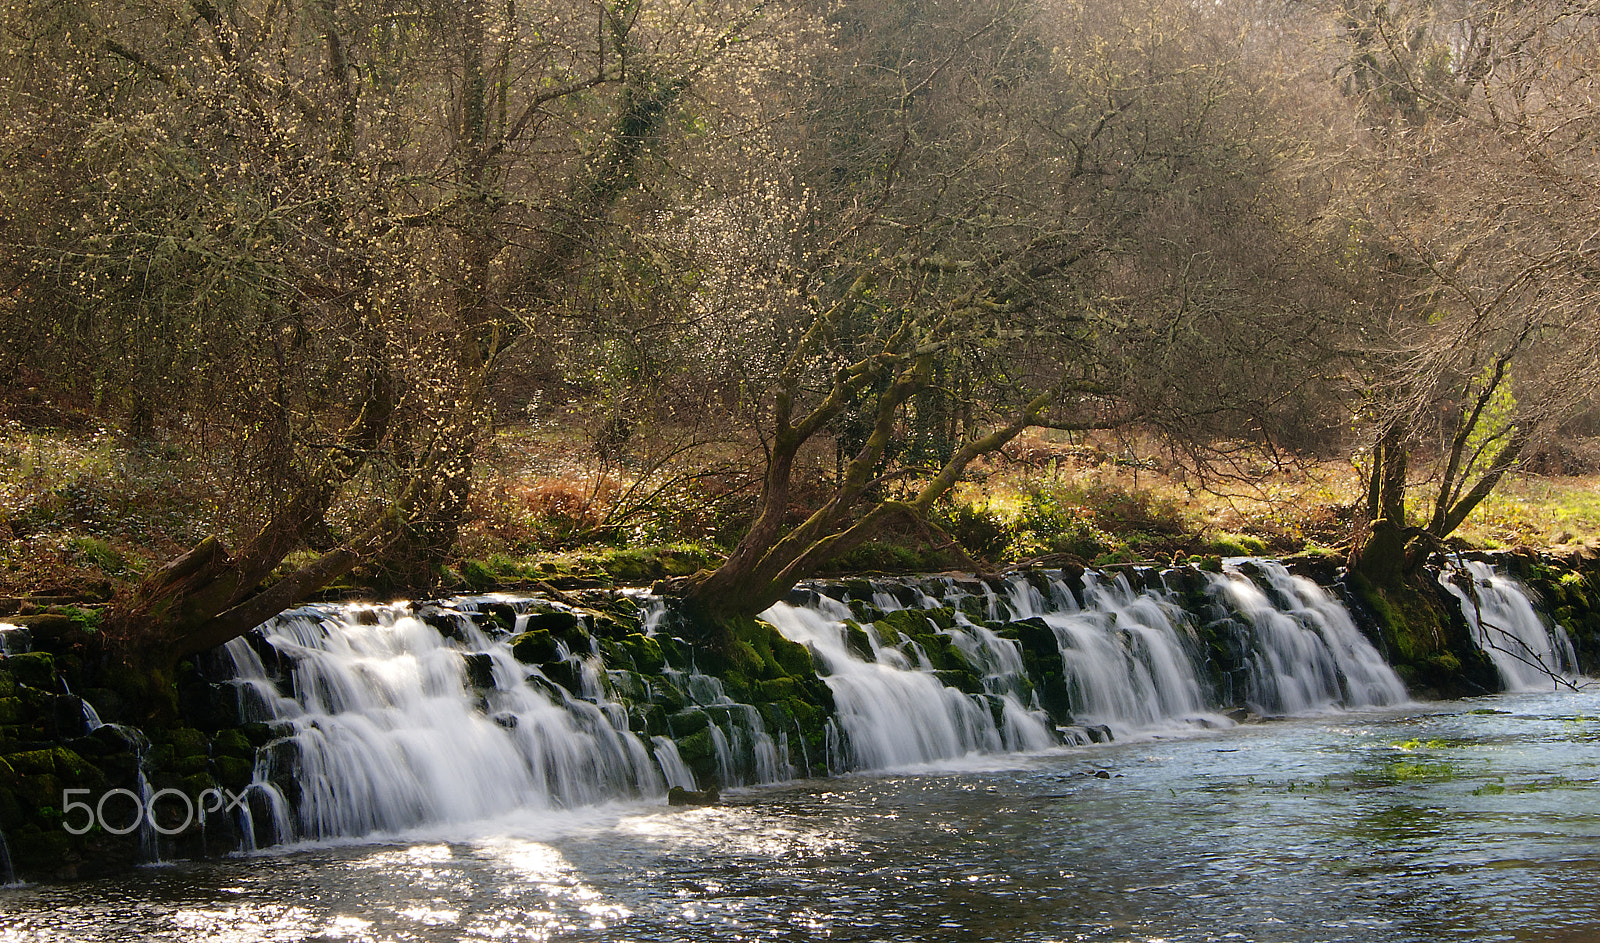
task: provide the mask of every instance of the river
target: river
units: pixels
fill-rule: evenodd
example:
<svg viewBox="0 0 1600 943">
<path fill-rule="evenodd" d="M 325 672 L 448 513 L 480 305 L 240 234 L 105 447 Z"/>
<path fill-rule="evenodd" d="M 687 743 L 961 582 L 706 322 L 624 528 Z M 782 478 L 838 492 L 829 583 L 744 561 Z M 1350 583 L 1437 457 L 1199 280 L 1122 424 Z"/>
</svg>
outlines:
<svg viewBox="0 0 1600 943">
<path fill-rule="evenodd" d="M 1181 736 L 1043 751 L 739 790 L 707 809 L 617 803 L 574 813 L 537 812 L 432 834 L 422 831 L 213 860 L 147 867 L 115 879 L 0 890 L 0 940 L 125 941 L 759 940 L 763 939 L 1068 941 L 1513 941 L 1563 943 L 1600 940 L 1600 692 L 1587 688 L 1288 719 Z"/>
</svg>

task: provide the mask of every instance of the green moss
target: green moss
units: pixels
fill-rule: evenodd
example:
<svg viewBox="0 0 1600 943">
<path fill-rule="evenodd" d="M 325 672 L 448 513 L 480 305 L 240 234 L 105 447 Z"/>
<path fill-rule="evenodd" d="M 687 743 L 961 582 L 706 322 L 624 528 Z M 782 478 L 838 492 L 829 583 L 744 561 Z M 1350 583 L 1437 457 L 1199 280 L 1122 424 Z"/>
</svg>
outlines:
<svg viewBox="0 0 1600 943">
<path fill-rule="evenodd" d="M 236 791 L 240 790 L 251 782 L 254 774 L 254 764 L 252 760 L 229 756 L 219 756 L 214 760 L 217 773 L 217 777 L 223 786 Z"/>
<path fill-rule="evenodd" d="M 210 756 L 210 742 L 202 731 L 191 728 L 178 727 L 169 729 L 162 739 L 173 747 L 173 756 L 179 759 Z"/>
<path fill-rule="evenodd" d="M 682 738 L 703 730 L 709 725 L 709 718 L 703 710 L 694 709 L 678 712 L 666 718 L 667 727 L 674 738 Z"/>
<path fill-rule="evenodd" d="M 54 691 L 57 687 L 55 679 L 55 660 L 49 652 L 27 652 L 10 656 L 4 659 L 5 666 L 18 683 L 42 690 Z"/>
<path fill-rule="evenodd" d="M 254 756 L 254 748 L 245 734 L 238 729 L 226 729 L 219 732 L 213 741 L 214 750 L 220 755 L 249 758 Z"/>
<path fill-rule="evenodd" d="M 846 620 L 844 624 L 846 631 L 846 640 L 848 648 L 864 661 L 873 662 L 876 658 L 870 639 L 864 630 L 852 620 Z"/>
<path fill-rule="evenodd" d="M 620 645 L 637 671 L 646 674 L 659 674 L 663 669 L 665 661 L 660 645 L 653 639 L 642 634 L 634 633 L 621 639 Z"/>
<path fill-rule="evenodd" d="M 510 643 L 513 655 L 518 661 L 527 664 L 541 664 L 557 660 L 559 651 L 549 629 L 541 628 L 527 631 L 513 638 Z"/>
<path fill-rule="evenodd" d="M 754 691 L 756 702 L 780 702 L 796 696 L 800 693 L 800 685 L 792 678 L 779 678 L 758 682 L 755 686 Z"/>
<path fill-rule="evenodd" d="M 694 766 L 715 756 L 715 746 L 708 730 L 703 729 L 695 733 L 675 741 L 681 758 L 688 764 Z"/>
</svg>

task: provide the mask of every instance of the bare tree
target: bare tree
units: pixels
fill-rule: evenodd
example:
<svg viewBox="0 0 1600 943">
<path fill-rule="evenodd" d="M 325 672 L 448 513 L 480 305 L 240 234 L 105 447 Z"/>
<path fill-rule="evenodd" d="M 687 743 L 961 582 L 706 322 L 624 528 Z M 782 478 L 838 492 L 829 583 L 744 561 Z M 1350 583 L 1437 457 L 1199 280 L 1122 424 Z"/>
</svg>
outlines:
<svg viewBox="0 0 1600 943">
<path fill-rule="evenodd" d="M 1419 5 L 1348 5 L 1343 19 L 1352 50 L 1348 85 L 1365 107 L 1371 142 L 1362 159 L 1365 232 L 1383 291 L 1374 298 L 1376 335 L 1370 335 L 1369 413 L 1377 430 L 1370 463 L 1369 532 L 1354 554 L 1355 567 L 1379 583 L 1391 583 L 1419 567 L 1541 440 L 1589 402 L 1600 367 L 1597 323 L 1596 154 L 1589 140 L 1600 114 L 1594 104 L 1600 20 L 1587 8 L 1557 1 Z M 1412 522 L 1404 504 L 1419 449 L 1434 457 L 1421 521 Z"/>
</svg>

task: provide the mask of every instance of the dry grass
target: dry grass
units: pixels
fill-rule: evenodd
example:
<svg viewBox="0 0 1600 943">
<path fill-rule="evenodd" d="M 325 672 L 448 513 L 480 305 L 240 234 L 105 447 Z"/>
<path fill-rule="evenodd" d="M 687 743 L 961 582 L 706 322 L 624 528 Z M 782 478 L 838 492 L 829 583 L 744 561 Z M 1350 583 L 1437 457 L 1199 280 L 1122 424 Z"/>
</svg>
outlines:
<svg viewBox="0 0 1600 943">
<path fill-rule="evenodd" d="M 1060 443 L 1030 436 L 975 466 L 956 496 L 1001 520 L 1016 521 L 1030 494 L 1045 487 L 1124 544 L 1118 550 L 1162 560 L 1178 553 L 1340 551 L 1346 548 L 1359 519 L 1364 490 L 1359 470 L 1348 462 L 1324 462 L 1277 468 L 1261 460 L 1243 467 L 1246 480 L 1200 483 L 1177 467 L 1133 459 L 1118 443 Z M 44 432 L 0 425 L 0 595 L 51 594 L 59 588 L 131 580 L 213 531 L 224 485 L 221 471 L 173 446 L 138 446 L 105 432 Z M 486 559 L 496 554 L 530 560 L 577 548 L 603 530 L 604 542 L 619 546 L 696 541 L 705 546 L 727 546 L 753 508 L 749 459 L 727 442 L 690 450 L 663 464 L 599 458 L 581 432 L 548 428 L 507 428 L 480 455 L 472 519 L 464 530 L 460 556 Z M 1525 474 L 1508 479 L 1459 531 L 1461 540 L 1479 547 L 1600 545 L 1600 476 L 1546 477 Z M 638 504 L 657 482 L 676 482 L 639 512 Z M 816 499 L 823 481 L 800 481 L 797 496 Z"/>
</svg>

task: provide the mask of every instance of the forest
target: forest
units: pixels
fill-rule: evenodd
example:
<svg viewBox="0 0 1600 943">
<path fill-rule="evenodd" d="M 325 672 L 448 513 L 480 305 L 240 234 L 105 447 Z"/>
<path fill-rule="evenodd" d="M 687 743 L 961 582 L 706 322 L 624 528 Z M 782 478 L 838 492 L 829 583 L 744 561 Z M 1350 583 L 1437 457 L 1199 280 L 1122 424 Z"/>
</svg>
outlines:
<svg viewBox="0 0 1600 943">
<path fill-rule="evenodd" d="M 14 596 L 99 592 L 98 627 L 119 658 L 158 667 L 222 644 L 296 603 L 352 586 L 393 593 L 551 581 L 583 548 L 638 564 L 617 582 L 664 578 L 709 639 L 820 573 L 892 567 L 989 571 L 1020 560 L 1196 559 L 1268 548 L 1255 537 L 1115 547 L 1124 530 L 1182 532 L 1172 501 L 1139 490 L 1140 471 L 1200 495 L 1262 494 L 1270 478 L 1335 465 L 1355 484 L 1295 546 L 1342 558 L 1375 594 L 1399 593 L 1515 473 L 1588 472 L 1599 341 L 1600 7 L 1560 0 L 1115 0 L 506 0 L 64 0 L 13 0 L 0 31 L 0 397 L 4 586 Z M 1134 480 L 1063 489 L 1062 470 L 1087 464 Z M 1011 468 L 1011 506 L 990 491 Z"/>
</svg>

